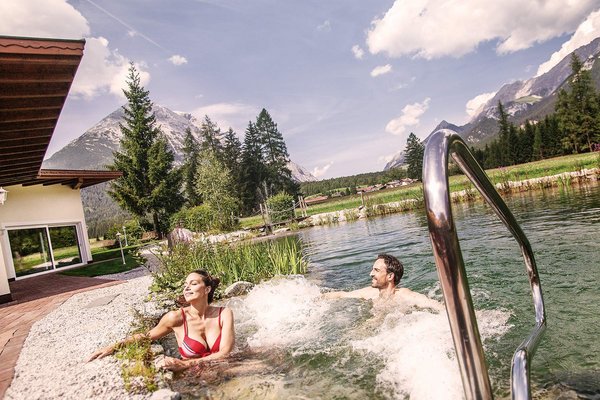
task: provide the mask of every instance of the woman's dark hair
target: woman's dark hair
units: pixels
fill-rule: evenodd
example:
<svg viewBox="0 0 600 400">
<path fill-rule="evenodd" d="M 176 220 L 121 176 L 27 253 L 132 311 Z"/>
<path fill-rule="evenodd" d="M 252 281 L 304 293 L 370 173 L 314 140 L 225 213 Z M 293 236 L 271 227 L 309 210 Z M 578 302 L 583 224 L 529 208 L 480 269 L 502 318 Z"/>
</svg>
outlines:
<svg viewBox="0 0 600 400">
<path fill-rule="evenodd" d="M 216 277 L 212 277 L 207 271 L 203 270 L 195 270 L 190 273 L 195 273 L 201 276 L 203 281 L 206 286 L 210 286 L 211 290 L 208 295 L 208 304 L 212 303 L 214 295 L 214 293 L 216 289 L 219 285 L 220 283 L 220 279 Z"/>
</svg>

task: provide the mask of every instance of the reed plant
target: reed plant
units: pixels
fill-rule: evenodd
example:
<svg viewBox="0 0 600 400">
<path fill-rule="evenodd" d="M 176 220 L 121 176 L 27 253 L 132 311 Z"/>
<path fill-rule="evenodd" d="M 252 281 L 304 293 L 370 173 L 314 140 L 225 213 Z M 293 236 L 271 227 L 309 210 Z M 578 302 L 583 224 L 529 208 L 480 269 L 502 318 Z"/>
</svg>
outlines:
<svg viewBox="0 0 600 400">
<path fill-rule="evenodd" d="M 273 240 L 230 244 L 209 244 L 205 243 L 179 244 L 168 254 L 160 257 L 162 266 L 154 275 L 153 291 L 161 295 L 174 300 L 181 294 L 182 286 L 187 275 L 193 270 L 204 269 L 221 280 L 221 284 L 215 292 L 215 298 L 221 298 L 224 288 L 237 281 L 248 281 L 254 284 L 277 275 L 302 274 L 307 271 L 307 262 L 303 254 L 300 238 L 290 236 Z"/>
</svg>

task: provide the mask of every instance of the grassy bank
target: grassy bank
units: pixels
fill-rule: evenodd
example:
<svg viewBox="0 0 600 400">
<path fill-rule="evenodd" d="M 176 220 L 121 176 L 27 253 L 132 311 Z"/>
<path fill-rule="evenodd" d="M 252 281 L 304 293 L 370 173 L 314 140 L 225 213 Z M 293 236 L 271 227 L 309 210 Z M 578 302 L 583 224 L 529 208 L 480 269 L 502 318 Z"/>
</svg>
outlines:
<svg viewBox="0 0 600 400">
<path fill-rule="evenodd" d="M 600 153 L 586 153 L 559 157 L 502 168 L 486 170 L 488 176 L 494 184 L 509 181 L 519 181 L 527 179 L 538 178 L 569 172 L 600 167 Z M 423 199 L 422 185 L 420 183 L 407 186 L 382 190 L 363 195 L 365 205 L 378 205 L 409 200 L 415 200 L 419 201 Z M 308 215 L 313 215 L 357 208 L 362 204 L 361 195 L 351 195 L 310 206 L 307 211 Z M 450 192 L 456 192 L 472 187 L 467 177 L 463 175 L 454 175 L 449 178 Z M 262 221 L 261 215 L 252 217 L 244 218 L 240 221 L 242 227 L 248 227 L 260 225 Z"/>
</svg>

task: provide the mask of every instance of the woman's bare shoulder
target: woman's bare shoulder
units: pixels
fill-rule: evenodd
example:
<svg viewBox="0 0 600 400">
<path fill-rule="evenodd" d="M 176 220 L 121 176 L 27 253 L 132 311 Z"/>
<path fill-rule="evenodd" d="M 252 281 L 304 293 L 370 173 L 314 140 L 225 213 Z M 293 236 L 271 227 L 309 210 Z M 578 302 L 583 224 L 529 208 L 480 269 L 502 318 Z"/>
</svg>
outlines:
<svg viewBox="0 0 600 400">
<path fill-rule="evenodd" d="M 181 311 L 181 309 L 176 309 L 178 310 L 174 310 L 170 311 L 163 315 L 161 319 L 161 323 L 163 323 L 168 326 L 172 327 L 181 325 L 183 322 L 183 317 Z"/>
<path fill-rule="evenodd" d="M 232 309 L 226 306 L 222 306 L 220 307 L 216 307 L 218 308 L 220 313 L 221 313 L 221 317 L 231 317 L 233 316 L 233 312 Z"/>
</svg>

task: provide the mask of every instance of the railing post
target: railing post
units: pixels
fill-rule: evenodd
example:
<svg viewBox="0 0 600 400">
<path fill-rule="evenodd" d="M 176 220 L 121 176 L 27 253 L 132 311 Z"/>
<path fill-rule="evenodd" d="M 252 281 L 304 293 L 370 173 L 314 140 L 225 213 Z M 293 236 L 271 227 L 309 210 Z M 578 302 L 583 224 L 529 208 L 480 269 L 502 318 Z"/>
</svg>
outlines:
<svg viewBox="0 0 600 400">
<path fill-rule="evenodd" d="M 476 319 L 461 251 L 452 214 L 448 177 L 448 164 L 450 155 L 479 191 L 506 226 L 520 245 L 531 287 L 535 310 L 536 325 L 530 334 L 517 349 L 513 358 L 511 376 L 511 390 L 513 399 L 529 399 L 531 395 L 529 379 L 529 365 L 546 325 L 545 311 L 538 272 L 529 242 L 512 214 L 482 169 L 472 156 L 463 140 L 452 130 L 440 130 L 431 135 L 425 150 L 423 168 L 423 183 L 425 202 L 431 241 L 450 326 L 452 333 L 466 397 L 468 399 L 492 399 L 492 391 Z"/>
</svg>

